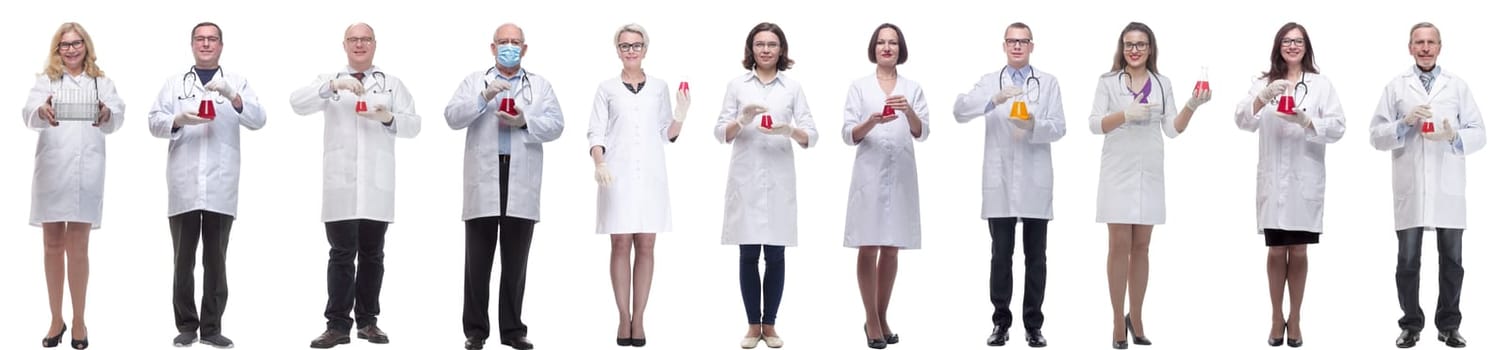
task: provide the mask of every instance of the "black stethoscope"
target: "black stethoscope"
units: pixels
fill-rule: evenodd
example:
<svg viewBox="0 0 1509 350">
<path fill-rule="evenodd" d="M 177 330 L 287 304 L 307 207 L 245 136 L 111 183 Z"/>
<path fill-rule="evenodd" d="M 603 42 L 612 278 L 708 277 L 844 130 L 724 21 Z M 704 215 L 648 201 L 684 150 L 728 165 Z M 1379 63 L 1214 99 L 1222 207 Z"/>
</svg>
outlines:
<svg viewBox="0 0 1509 350">
<path fill-rule="evenodd" d="M 1307 73 L 1302 70 L 1300 80 L 1293 85 L 1294 95 L 1296 98 L 1295 106 L 1301 106 L 1308 94 L 1308 85 L 1305 78 Z M 1270 103 L 1276 103 L 1276 101 L 1270 101 Z M 1303 89 L 1303 93 L 1300 93 L 1301 89 Z"/>
<path fill-rule="evenodd" d="M 386 75 L 381 71 L 374 71 L 370 77 L 376 79 L 377 83 L 373 84 L 373 88 L 367 91 L 370 93 L 375 94 L 380 93 L 392 94 L 392 90 L 387 88 L 386 79 Z M 355 78 L 349 73 L 344 72 L 336 74 L 336 78 L 338 79 L 344 76 Z M 334 94 L 331 98 L 335 101 L 340 101 L 340 94 Z M 365 81 L 360 79 L 359 80 L 365 85 Z"/>
<path fill-rule="evenodd" d="M 1032 91 L 1034 95 L 1028 99 L 1029 102 L 1036 103 L 1041 98 L 1041 82 L 1035 74 L 1035 67 L 1028 66 L 1029 72 L 1028 77 L 1024 80 L 1022 88 L 1026 96 L 1028 91 Z M 1009 65 L 1002 67 L 998 76 L 998 88 L 1003 90 L 1007 79 L 1007 73 Z M 1037 85 L 1037 89 L 1032 89 L 1031 86 L 1035 84 Z"/>
<path fill-rule="evenodd" d="M 192 66 L 190 70 L 183 75 L 182 82 L 183 92 L 176 98 L 181 101 L 197 98 L 198 96 L 198 90 L 194 89 L 198 78 L 198 74 Z M 218 96 L 214 99 L 216 103 L 226 103 L 224 96 Z M 218 74 L 220 78 L 224 78 L 223 69 L 217 68 L 214 74 Z M 213 77 L 210 81 L 214 81 Z"/>
<path fill-rule="evenodd" d="M 1168 105 L 1167 100 L 1168 96 L 1163 93 L 1164 89 L 1161 81 L 1156 74 L 1150 74 L 1149 79 L 1158 85 L 1158 92 L 1160 95 L 1160 114 L 1166 114 L 1166 109 Z M 1124 70 L 1118 76 L 1119 79 L 1124 76 L 1126 81 L 1121 85 L 1126 86 L 1126 82 L 1130 82 L 1131 78 L 1130 74 Z M 1129 87 L 1125 87 L 1132 95 L 1135 100 L 1141 92 L 1134 91 Z M 1149 95 L 1153 92 L 1149 91 Z M 1145 98 L 1148 96 L 1143 96 L 1141 97 Z"/>
<path fill-rule="evenodd" d="M 527 72 L 522 69 L 521 68 L 517 74 L 520 79 L 521 86 L 516 90 L 510 89 L 516 91 L 512 96 L 515 98 L 522 98 L 525 103 L 532 102 L 532 84 L 529 79 Z M 489 68 L 484 74 L 484 91 L 490 84 L 491 79 L 494 75 L 501 76 L 501 74 L 495 66 Z"/>
</svg>

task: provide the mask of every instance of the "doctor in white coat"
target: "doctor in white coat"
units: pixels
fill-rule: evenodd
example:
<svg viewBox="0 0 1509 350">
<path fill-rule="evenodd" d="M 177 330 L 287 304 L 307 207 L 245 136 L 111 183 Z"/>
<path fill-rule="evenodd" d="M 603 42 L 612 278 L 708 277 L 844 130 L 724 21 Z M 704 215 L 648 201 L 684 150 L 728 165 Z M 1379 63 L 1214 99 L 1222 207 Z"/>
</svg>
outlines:
<svg viewBox="0 0 1509 350">
<path fill-rule="evenodd" d="M 562 112 L 551 84 L 541 76 L 522 68 L 521 61 L 528 48 L 522 28 L 509 22 L 495 29 L 490 45 L 495 63 L 488 69 L 471 73 L 461 82 L 445 110 L 446 121 L 452 129 L 466 129 L 462 216 L 466 230 L 465 267 L 462 324 L 467 349 L 481 349 L 490 335 L 488 309 L 493 260 L 501 254 L 498 326 L 502 344 L 521 349 L 533 348 L 533 344 L 526 338 L 528 328 L 521 319 L 529 252 L 535 225 L 539 222 L 544 143 L 559 139 L 564 127 Z M 514 102 L 513 110 L 500 110 L 506 98 Z"/>
<path fill-rule="evenodd" d="M 898 249 L 921 249 L 920 199 L 914 143 L 925 141 L 929 134 L 929 111 L 921 86 L 915 81 L 899 76 L 897 65 L 906 63 L 908 52 L 903 34 L 895 24 L 885 23 L 875 29 L 869 42 L 868 58 L 877 65 L 875 73 L 855 80 L 848 91 L 841 134 L 846 145 L 858 145 L 854 162 L 845 223 L 844 247 L 858 248 L 856 275 L 866 315 L 867 345 L 875 349 L 899 342 L 899 338 L 889 327 L 887 314 L 898 267 Z"/>
<path fill-rule="evenodd" d="M 1158 49 L 1156 37 L 1149 27 L 1139 22 L 1131 22 L 1122 30 L 1111 71 L 1100 77 L 1089 121 L 1091 132 L 1105 136 L 1102 150 L 1097 201 L 1097 222 L 1107 223 L 1110 238 L 1107 271 L 1113 314 L 1113 348 L 1127 348 L 1126 333 L 1133 333 L 1133 342 L 1139 345 L 1152 344 L 1142 333 L 1141 314 L 1148 278 L 1149 264 L 1147 256 L 1153 225 L 1163 224 L 1165 219 L 1164 182 L 1164 135 L 1172 139 L 1184 131 L 1196 109 L 1211 98 L 1209 91 L 1194 94 L 1181 109 L 1174 104 L 1171 80 L 1157 72 Z M 1124 312 L 1128 289 L 1130 289 L 1130 311 Z"/>
<path fill-rule="evenodd" d="M 985 146 L 982 170 L 981 218 L 987 220 L 991 243 L 989 298 L 993 306 L 992 331 L 986 342 L 988 346 L 1003 346 L 1009 338 L 1007 332 L 1012 323 L 1010 307 L 1013 289 L 1012 259 L 1016 238 L 1016 224 L 1021 223 L 1026 267 L 1022 309 L 1022 317 L 1029 347 L 1043 347 L 1048 344 L 1041 331 L 1044 319 L 1041 309 L 1046 285 L 1046 246 L 1048 222 L 1053 219 L 1053 172 L 1051 144 L 1065 136 L 1065 120 L 1057 77 L 1029 64 L 1034 45 L 1032 31 L 1026 24 L 1018 22 L 1007 25 L 1001 49 L 1007 54 L 1008 64 L 999 70 L 983 74 L 969 92 L 958 96 L 952 109 L 958 123 L 966 123 L 980 117 L 985 117 Z M 1016 102 L 1023 102 L 1029 115 L 1027 119 L 1011 118 L 1011 108 Z"/>
<path fill-rule="evenodd" d="M 799 83 L 781 72 L 793 67 L 784 33 L 778 25 L 769 22 L 756 24 L 745 39 L 743 67 L 749 71 L 733 79 L 727 84 L 724 101 L 712 135 L 721 143 L 732 144 L 726 191 L 721 244 L 739 246 L 739 282 L 748 328 L 740 344 L 742 348 L 753 348 L 762 340 L 770 347 L 780 347 L 784 342 L 774 328 L 784 290 L 785 274 L 785 248 L 796 246 L 798 241 L 798 206 L 793 144 L 805 149 L 814 146 L 818 135 L 803 90 Z M 759 269 L 759 260 L 763 250 L 765 268 L 763 280 Z M 769 128 L 759 124 L 764 115 L 772 117 Z"/>
<path fill-rule="evenodd" d="M 1257 170 L 1256 231 L 1264 236 L 1268 251 L 1266 263 L 1271 309 L 1271 327 L 1267 344 L 1278 347 L 1287 339 L 1289 345 L 1297 347 L 1303 345 L 1300 318 L 1308 269 L 1307 245 L 1318 243 L 1321 234 L 1326 172 L 1325 163 L 1326 145 L 1339 141 L 1345 132 L 1345 120 L 1339 98 L 1332 83 L 1316 69 L 1313 47 L 1304 26 L 1291 22 L 1279 28 L 1271 47 L 1270 69 L 1253 82 L 1248 94 L 1237 102 L 1234 117 L 1239 130 L 1259 133 L 1259 160 Z M 1280 112 L 1275 99 L 1281 96 L 1297 100 L 1292 113 Z M 1290 292 L 1290 312 L 1287 318 L 1282 311 L 1286 281 Z"/>
<path fill-rule="evenodd" d="M 233 342 L 222 334 L 221 321 L 228 295 L 226 260 L 230 229 L 237 214 L 240 165 L 240 128 L 258 130 L 266 124 L 266 113 L 245 77 L 223 69 L 219 62 L 223 46 L 222 31 L 217 24 L 206 22 L 195 25 L 191 32 L 190 45 L 196 63 L 189 71 L 168 76 L 148 116 L 148 129 L 154 137 L 168 139 L 167 181 L 169 202 L 168 215 L 174 255 L 173 292 L 172 303 L 177 334 L 173 343 L 180 347 L 190 346 L 197 338 L 201 343 L 221 348 L 233 347 Z M 202 309 L 196 308 L 194 271 L 197 260 L 195 254 L 201 240 L 204 246 L 203 258 L 204 282 Z M 210 99 L 216 111 L 214 119 L 201 118 L 198 114 L 201 101 Z"/>
<path fill-rule="evenodd" d="M 1462 253 L 1464 231 L 1466 227 L 1466 156 L 1483 148 L 1486 142 L 1485 128 L 1481 113 L 1466 81 L 1436 64 L 1443 43 L 1438 28 L 1426 21 L 1413 26 L 1410 32 L 1409 51 L 1416 65 L 1392 78 L 1385 87 L 1371 121 L 1371 143 L 1376 149 L 1390 152 L 1392 161 L 1394 224 L 1398 241 L 1398 257 L 1395 276 L 1399 303 L 1404 315 L 1397 323 L 1402 331 L 1395 344 L 1400 348 L 1415 346 L 1425 322 L 1425 315 L 1420 306 L 1419 293 L 1422 236 L 1426 230 L 1435 231 L 1439 256 L 1439 294 L 1434 319 L 1439 339 L 1451 347 L 1466 347 L 1466 342 L 1459 330 L 1461 319 L 1460 300 L 1464 273 Z M 1433 123 L 1433 132 L 1421 132 L 1423 123 Z"/>
<path fill-rule="evenodd" d="M 39 133 L 32 186 L 30 225 L 43 227 L 44 270 L 52 318 L 43 343 L 46 347 L 58 346 L 69 324 L 63 321 L 62 308 L 65 273 L 73 308 L 71 323 L 73 331 L 70 337 L 72 348 L 88 347 L 88 329 L 84 322 L 85 303 L 89 273 L 88 247 L 90 231 L 101 227 L 106 158 L 105 136 L 119 129 L 123 120 L 124 104 L 117 93 L 114 84 L 95 63 L 97 58 L 92 39 L 80 24 L 69 22 L 61 25 L 52 37 L 49 59 L 43 74 L 38 74 L 20 114 L 26 127 Z M 98 113 L 95 121 L 60 121 L 52 98 L 62 90 L 93 92 L 98 99 Z"/>
<path fill-rule="evenodd" d="M 614 35 L 614 47 L 623 66 L 620 76 L 600 82 L 596 93 L 588 131 L 589 151 L 596 168 L 594 177 L 599 185 L 597 200 L 597 234 L 611 234 L 610 276 L 619 317 L 616 341 L 621 345 L 643 346 L 646 342 L 642 316 L 648 297 L 653 275 L 655 233 L 671 231 L 671 215 L 664 145 L 678 138 L 689 103 L 689 93 L 684 90 L 676 93 L 676 109 L 670 109 L 671 92 L 664 81 L 646 75 L 641 62 L 648 52 L 649 38 L 644 28 L 636 24 L 620 26 Z"/>
<path fill-rule="evenodd" d="M 374 343 L 388 343 L 388 337 L 376 324 L 383 273 L 384 239 L 387 227 L 394 219 L 395 163 L 394 154 L 395 137 L 413 138 L 420 130 L 421 119 L 415 112 L 414 102 L 408 90 L 398 78 L 373 65 L 377 43 L 372 27 L 358 22 L 346 30 L 343 43 L 349 63 L 340 73 L 320 75 L 309 85 L 293 92 L 289 99 L 294 112 L 302 116 L 320 113 L 324 116 L 324 155 L 322 215 L 331 249 L 327 272 L 328 300 L 325 312 L 327 330 L 310 343 L 312 348 L 327 348 L 350 342 L 349 336 L 353 323 L 351 313 L 354 306 L 359 338 Z M 357 111 L 359 101 L 367 107 L 362 113 Z"/>
</svg>

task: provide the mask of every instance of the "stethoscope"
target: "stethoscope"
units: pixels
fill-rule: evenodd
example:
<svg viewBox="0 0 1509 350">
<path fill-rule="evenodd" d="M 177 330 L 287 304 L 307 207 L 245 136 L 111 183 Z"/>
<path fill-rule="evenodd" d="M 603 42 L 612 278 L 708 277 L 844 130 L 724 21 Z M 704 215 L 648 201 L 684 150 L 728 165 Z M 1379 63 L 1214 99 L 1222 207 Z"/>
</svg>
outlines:
<svg viewBox="0 0 1509 350">
<path fill-rule="evenodd" d="M 1027 91 L 1032 91 L 1033 95 L 1027 100 L 1030 102 L 1035 103 L 1041 98 L 1041 82 L 1035 74 L 1035 67 L 1028 66 L 1029 74 L 1023 83 L 1023 87 L 1024 95 L 1027 95 Z M 1003 90 L 1007 79 L 1007 73 L 1009 65 L 1002 67 L 998 76 L 998 88 Z M 1037 90 L 1030 87 L 1035 84 L 1037 85 Z"/>
<path fill-rule="evenodd" d="M 1308 85 L 1306 82 L 1305 76 L 1307 73 L 1302 70 L 1301 73 L 1301 78 L 1292 86 L 1295 92 L 1294 96 L 1297 97 L 1295 106 L 1301 106 L 1308 94 Z M 1300 93 L 1301 89 L 1303 89 L 1303 93 Z"/>
<path fill-rule="evenodd" d="M 525 103 L 532 102 L 532 85 L 528 77 L 527 72 L 522 69 L 517 73 L 520 78 L 521 86 L 517 89 L 509 89 L 514 91 L 512 95 L 515 98 L 520 98 L 521 95 Z M 501 76 L 501 75 L 495 65 L 484 72 L 484 91 L 490 84 L 490 78 L 496 75 Z"/>
<path fill-rule="evenodd" d="M 1157 90 L 1160 95 L 1160 114 L 1166 114 L 1166 109 L 1169 103 L 1167 101 L 1168 96 L 1163 93 L 1164 89 L 1161 81 L 1156 74 L 1150 74 L 1149 79 L 1155 82 L 1158 86 Z M 1117 76 L 1120 80 L 1124 75 L 1126 82 L 1121 83 L 1124 86 L 1128 86 L 1125 84 L 1131 80 L 1130 74 L 1124 70 Z M 1129 87 L 1125 87 L 1132 95 L 1134 99 L 1138 99 L 1140 92 L 1134 91 Z M 1149 95 L 1153 92 L 1149 91 Z M 1144 98 L 1148 96 L 1140 96 Z"/>
<path fill-rule="evenodd" d="M 386 79 L 386 75 L 381 71 L 374 71 L 369 77 L 376 79 L 377 83 L 372 85 L 374 87 L 367 92 L 373 94 L 384 93 L 391 94 L 392 90 L 387 88 Z M 344 76 L 352 77 L 350 73 L 343 72 L 337 74 L 336 77 L 338 79 Z M 340 94 L 334 94 L 331 98 L 335 101 L 340 101 Z M 365 84 L 365 80 L 358 80 L 361 81 Z"/>
<path fill-rule="evenodd" d="M 194 99 L 198 97 L 198 90 L 194 88 L 197 84 L 198 74 L 192 66 L 191 69 L 183 75 L 182 82 L 183 92 L 176 98 L 180 101 Z M 225 97 L 217 95 L 214 99 L 216 103 L 225 103 Z M 220 78 L 224 78 L 223 69 L 217 68 L 215 74 L 219 74 Z"/>
</svg>

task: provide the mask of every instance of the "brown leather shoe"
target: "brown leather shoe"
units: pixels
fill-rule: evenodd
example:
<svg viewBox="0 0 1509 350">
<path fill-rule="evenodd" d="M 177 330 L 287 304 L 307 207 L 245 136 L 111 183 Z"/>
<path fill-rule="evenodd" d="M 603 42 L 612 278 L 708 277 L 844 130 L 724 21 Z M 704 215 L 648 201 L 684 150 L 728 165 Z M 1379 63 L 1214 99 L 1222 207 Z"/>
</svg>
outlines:
<svg viewBox="0 0 1509 350">
<path fill-rule="evenodd" d="M 310 348 L 324 349 L 328 349 L 341 344 L 350 344 L 350 338 L 348 333 L 338 331 L 332 329 L 328 329 L 310 343 Z"/>
<path fill-rule="evenodd" d="M 367 340 L 372 343 L 381 344 L 385 344 L 389 343 L 389 339 L 385 332 L 380 329 L 374 324 L 358 329 L 357 338 Z"/>
</svg>

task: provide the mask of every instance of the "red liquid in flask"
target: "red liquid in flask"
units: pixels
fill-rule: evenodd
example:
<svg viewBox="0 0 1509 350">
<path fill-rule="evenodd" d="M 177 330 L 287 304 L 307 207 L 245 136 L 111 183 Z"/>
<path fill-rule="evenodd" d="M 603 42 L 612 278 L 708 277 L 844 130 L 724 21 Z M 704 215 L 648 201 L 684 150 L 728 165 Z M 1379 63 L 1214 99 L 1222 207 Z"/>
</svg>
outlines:
<svg viewBox="0 0 1509 350">
<path fill-rule="evenodd" d="M 1295 102 L 1294 97 L 1289 95 L 1285 95 L 1280 97 L 1277 107 L 1277 111 L 1281 113 L 1290 114 L 1294 114 Z"/>
<path fill-rule="evenodd" d="M 770 115 L 767 114 L 762 116 L 761 123 L 761 127 L 769 129 L 773 127 L 773 123 L 772 119 Z"/>
<path fill-rule="evenodd" d="M 1430 121 L 1425 121 L 1421 123 L 1421 133 L 1435 133 L 1434 123 Z"/>
<path fill-rule="evenodd" d="M 894 110 L 891 106 L 887 105 L 883 107 L 882 116 L 890 116 L 895 114 Z"/>
<path fill-rule="evenodd" d="M 689 86 L 688 82 L 684 81 L 681 81 L 679 85 L 678 90 L 681 91 L 687 91 L 689 90 Z"/>
<path fill-rule="evenodd" d="M 509 114 L 517 115 L 517 112 L 515 108 L 515 100 L 512 98 L 501 98 L 499 110 Z"/>
<path fill-rule="evenodd" d="M 1195 88 L 1196 91 L 1206 91 L 1210 90 L 1209 83 L 1208 81 L 1200 80 L 1202 81 L 1197 81 Z"/>
<path fill-rule="evenodd" d="M 211 100 L 206 99 L 201 101 L 198 112 L 199 117 L 213 120 L 216 116 L 214 104 L 215 103 Z"/>
<path fill-rule="evenodd" d="M 367 112 L 368 108 L 366 102 L 363 100 L 358 100 L 355 107 L 355 111 L 359 113 L 363 112 Z"/>
</svg>

